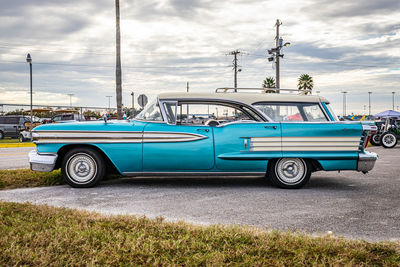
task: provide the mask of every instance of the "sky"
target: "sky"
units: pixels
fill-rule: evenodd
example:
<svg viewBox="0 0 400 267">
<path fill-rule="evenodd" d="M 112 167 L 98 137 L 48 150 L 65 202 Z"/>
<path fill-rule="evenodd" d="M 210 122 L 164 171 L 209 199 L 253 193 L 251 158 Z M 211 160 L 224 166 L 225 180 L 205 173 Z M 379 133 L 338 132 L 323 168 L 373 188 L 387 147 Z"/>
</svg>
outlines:
<svg viewBox="0 0 400 267">
<path fill-rule="evenodd" d="M 275 19 L 283 21 L 279 31 L 284 41 L 292 45 L 283 49 L 284 57 L 281 61 L 281 88 L 297 88 L 297 78 L 305 72 L 314 78 L 314 91 L 330 100 L 338 115 L 342 112 L 342 91 L 347 91 L 347 111 L 357 113 L 368 112 L 368 91 L 372 92 L 372 114 L 392 108 L 392 92 L 395 92 L 395 110 L 400 104 L 400 0 L 360 0 L 356 1 L 340 0 L 296 0 L 262 1 L 240 0 L 150 0 L 142 1 L 120 0 L 121 28 L 123 105 L 131 107 L 131 92 L 153 96 L 162 92 L 186 91 L 186 82 L 190 82 L 190 92 L 212 92 L 219 87 L 233 87 L 232 57 L 228 52 L 238 49 L 245 52 L 238 57 L 241 71 L 238 75 L 238 87 L 260 87 L 264 78 L 275 75 L 274 65 L 267 60 L 267 50 L 275 46 Z M 0 103 L 29 103 L 29 66 L 25 60 L 27 52 L 31 54 L 33 61 L 33 104 L 69 105 L 71 93 L 73 105 L 107 107 L 108 103 L 106 96 L 111 96 L 111 106 L 115 106 L 115 0 L 13 0 L 0 0 Z"/>
</svg>

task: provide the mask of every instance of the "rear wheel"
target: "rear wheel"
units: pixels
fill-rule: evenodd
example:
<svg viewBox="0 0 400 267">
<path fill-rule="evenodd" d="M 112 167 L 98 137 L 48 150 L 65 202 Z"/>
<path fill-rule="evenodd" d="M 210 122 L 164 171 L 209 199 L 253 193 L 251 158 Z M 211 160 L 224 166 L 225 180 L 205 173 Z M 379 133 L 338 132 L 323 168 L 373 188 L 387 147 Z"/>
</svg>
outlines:
<svg viewBox="0 0 400 267">
<path fill-rule="evenodd" d="M 0 139 L 3 139 L 4 138 L 4 134 L 1 130 L 0 132 Z"/>
<path fill-rule="evenodd" d="M 77 148 L 73 149 L 66 154 L 62 160 L 62 164 L 61 168 L 62 174 L 67 184 L 73 187 L 82 188 L 92 187 L 102 180 L 105 174 L 105 165 L 103 157 L 98 152 L 93 149 L 89 148 Z"/>
<path fill-rule="evenodd" d="M 19 141 L 21 142 L 25 142 L 25 139 L 23 135 L 21 134 L 19 137 Z"/>
<path fill-rule="evenodd" d="M 311 169 L 309 163 L 303 159 L 299 158 L 282 158 L 277 160 L 272 161 L 269 165 L 268 175 L 272 183 L 279 187 L 289 189 L 297 189 L 302 187 L 309 181 L 311 174 Z"/>
<path fill-rule="evenodd" d="M 385 132 L 387 133 L 382 134 L 380 141 L 382 146 L 386 148 L 392 148 L 396 146 L 397 142 L 397 136 L 390 132 Z"/>
<path fill-rule="evenodd" d="M 370 143 L 375 146 L 379 146 L 381 145 L 380 141 L 380 137 L 382 137 L 378 134 L 373 134 L 370 139 Z"/>
</svg>

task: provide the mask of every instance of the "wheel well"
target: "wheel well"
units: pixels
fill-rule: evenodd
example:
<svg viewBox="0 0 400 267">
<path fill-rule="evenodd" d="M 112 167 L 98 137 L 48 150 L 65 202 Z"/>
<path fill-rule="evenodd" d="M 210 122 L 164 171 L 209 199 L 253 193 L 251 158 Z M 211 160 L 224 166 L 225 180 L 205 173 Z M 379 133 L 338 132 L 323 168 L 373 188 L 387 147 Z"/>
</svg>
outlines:
<svg viewBox="0 0 400 267">
<path fill-rule="evenodd" d="M 97 147 L 92 145 L 72 144 L 70 145 L 66 145 L 59 149 L 58 153 L 57 151 L 58 156 L 55 167 L 55 169 L 61 168 L 61 164 L 64 157 L 67 153 L 69 151 L 72 149 L 77 148 L 90 148 L 98 152 L 103 158 L 106 164 L 106 173 L 116 174 L 120 174 L 114 165 L 108 157 L 102 150 Z"/>
<path fill-rule="evenodd" d="M 322 166 L 321 165 L 318 161 L 319 160 L 307 158 L 301 158 L 304 160 L 308 162 L 311 167 L 311 172 L 313 172 L 323 170 Z M 276 159 L 272 159 L 268 160 L 267 171 L 268 171 L 271 166 L 269 165 L 273 162 L 279 159 L 280 158 L 274 158 Z"/>
</svg>

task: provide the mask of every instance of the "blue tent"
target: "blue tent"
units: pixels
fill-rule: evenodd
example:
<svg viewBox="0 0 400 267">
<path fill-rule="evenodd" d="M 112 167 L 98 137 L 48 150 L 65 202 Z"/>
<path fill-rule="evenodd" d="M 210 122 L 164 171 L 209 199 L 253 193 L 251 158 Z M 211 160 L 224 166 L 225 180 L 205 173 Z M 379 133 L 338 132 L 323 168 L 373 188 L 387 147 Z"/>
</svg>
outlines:
<svg viewBox="0 0 400 267">
<path fill-rule="evenodd" d="M 388 110 L 381 112 L 374 115 L 376 117 L 400 117 L 400 112 L 399 112 L 392 110 Z"/>
</svg>

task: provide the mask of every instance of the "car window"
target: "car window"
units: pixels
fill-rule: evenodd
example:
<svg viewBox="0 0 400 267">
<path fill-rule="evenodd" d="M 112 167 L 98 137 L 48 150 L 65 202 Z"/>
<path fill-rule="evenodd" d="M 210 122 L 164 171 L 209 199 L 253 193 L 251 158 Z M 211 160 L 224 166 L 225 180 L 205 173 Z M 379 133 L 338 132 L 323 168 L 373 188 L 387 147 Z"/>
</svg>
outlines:
<svg viewBox="0 0 400 267">
<path fill-rule="evenodd" d="M 61 116 L 55 116 L 54 118 L 53 116 L 53 121 L 60 121 L 61 120 Z"/>
<path fill-rule="evenodd" d="M 62 116 L 62 120 L 74 120 L 73 114 L 67 114 Z"/>
<path fill-rule="evenodd" d="M 319 105 L 308 105 L 303 107 L 304 112 L 306 117 L 307 117 L 307 121 L 325 121 L 327 120 L 324 114 Z"/>
<path fill-rule="evenodd" d="M 179 103 L 178 108 L 178 119 L 177 124 L 196 125 L 203 125 L 209 120 L 215 120 L 220 123 L 224 123 L 243 120 L 255 120 L 255 118 L 251 117 L 248 111 L 231 106 L 221 104 L 205 103 Z"/>
<path fill-rule="evenodd" d="M 328 121 L 328 119 L 325 115 L 321 109 L 320 105 L 317 103 L 279 103 L 263 102 L 259 102 L 254 104 L 252 104 L 264 113 L 269 117 L 275 121 L 291 121 L 295 122 L 300 121 Z"/>
<path fill-rule="evenodd" d="M 5 122 L 5 124 L 18 124 L 19 120 L 19 117 L 6 117 Z"/>
<path fill-rule="evenodd" d="M 140 120 L 151 121 L 157 121 L 155 122 L 163 121 L 161 114 L 160 108 L 158 103 L 158 99 L 154 99 L 153 101 L 147 104 L 144 108 L 135 118 Z"/>
</svg>

